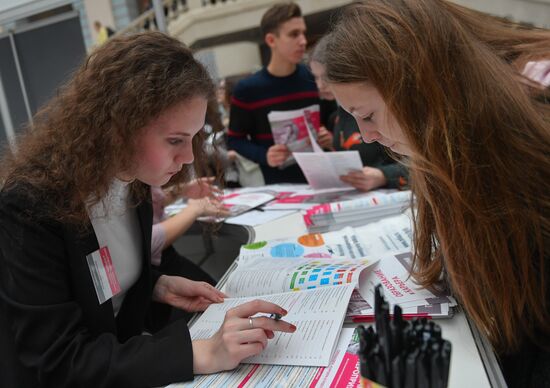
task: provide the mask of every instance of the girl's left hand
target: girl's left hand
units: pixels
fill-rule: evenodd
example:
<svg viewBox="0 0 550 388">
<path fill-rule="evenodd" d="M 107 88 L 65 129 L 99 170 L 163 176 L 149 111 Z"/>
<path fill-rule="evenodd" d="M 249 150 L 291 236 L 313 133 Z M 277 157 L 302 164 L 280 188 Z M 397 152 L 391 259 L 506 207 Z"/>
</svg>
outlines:
<svg viewBox="0 0 550 388">
<path fill-rule="evenodd" d="M 193 199 L 197 199 L 205 197 L 210 197 L 215 198 L 223 194 L 222 190 L 213 185 L 215 177 L 204 177 L 195 179 L 181 186 L 181 190 L 180 194 L 184 197 Z"/>
<path fill-rule="evenodd" d="M 227 217 L 231 214 L 229 210 L 224 206 L 222 202 L 208 197 L 197 199 L 189 199 L 187 203 L 188 204 L 188 208 L 193 210 L 195 214 L 196 218 L 206 216 L 213 216 L 219 218 Z"/>
<path fill-rule="evenodd" d="M 174 276 L 162 275 L 158 280 L 153 291 L 153 300 L 170 305 L 177 308 L 190 312 L 204 311 L 211 303 L 222 303 L 226 295 L 209 284 L 205 282 L 199 282 L 178 276 Z"/>
<path fill-rule="evenodd" d="M 347 174 L 340 177 L 342 181 L 351 185 L 357 189 L 361 191 L 369 191 L 379 187 L 385 186 L 388 183 L 383 173 L 380 169 L 366 166 L 360 171 L 352 171 Z"/>
<path fill-rule="evenodd" d="M 319 131 L 317 135 L 318 135 L 317 141 L 321 148 L 328 150 L 333 150 L 333 136 L 331 132 L 327 130 L 324 126 L 321 126 Z"/>
</svg>

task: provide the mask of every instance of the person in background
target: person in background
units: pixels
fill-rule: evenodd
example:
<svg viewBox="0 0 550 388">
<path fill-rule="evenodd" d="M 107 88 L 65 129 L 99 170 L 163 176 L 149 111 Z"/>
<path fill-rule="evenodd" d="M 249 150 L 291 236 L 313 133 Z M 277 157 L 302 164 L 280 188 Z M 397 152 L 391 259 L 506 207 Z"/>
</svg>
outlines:
<svg viewBox="0 0 550 388">
<path fill-rule="evenodd" d="M 209 171 L 222 171 L 223 187 L 231 188 L 240 187 L 239 180 L 239 173 L 235 164 L 237 157 L 237 153 L 233 150 L 228 150 L 226 141 L 227 137 L 227 128 L 224 126 L 220 112 L 218 98 L 219 89 L 217 92 L 217 97 L 209 100 L 207 108 L 205 130 L 207 137 L 205 144 L 207 155 L 209 155 Z"/>
<path fill-rule="evenodd" d="M 218 108 L 222 123 L 224 127 L 228 127 L 229 123 L 230 99 L 230 95 L 228 92 L 227 82 L 226 79 L 221 79 L 218 84 L 218 87 L 216 92 L 216 96 L 218 104 Z"/>
<path fill-rule="evenodd" d="M 331 33 L 327 47 L 326 70 L 331 89 L 342 107 L 355 117 L 365 142 L 378 142 L 407 157 L 415 201 L 413 209 L 414 237 L 412 272 L 419 285 L 436 288 L 442 279 L 446 281 L 472 321 L 489 340 L 497 352 L 508 387 L 550 387 L 550 109 L 538 100 L 532 88 L 518 81 L 526 62 L 548 59 L 549 30 L 515 28 L 509 23 L 443 0 L 370 0 L 349 8 Z"/>
<path fill-rule="evenodd" d="M 390 157 L 385 147 L 377 143 L 363 143 L 359 129 L 353 117 L 339 106 L 335 113 L 335 122 L 333 132 L 330 136 L 333 144 L 332 150 L 341 151 L 358 150 L 364 167 L 361 171 L 353 171 L 341 177 L 343 181 L 362 191 L 368 191 L 379 188 L 407 189 L 409 178 L 407 168 Z M 321 38 L 311 52 L 309 64 L 315 80 L 321 98 L 325 100 L 334 100 L 335 98 L 329 86 L 325 80 L 325 57 L 327 48 L 328 36 Z"/>
<path fill-rule="evenodd" d="M 210 338 L 192 340 L 185 319 L 163 325 L 172 307 L 198 311 L 208 304 L 223 302 L 224 294 L 209 285 L 162 273 L 151 266 L 152 207 L 150 187 L 186 182 L 191 163 L 197 171 L 204 160 L 202 131 L 208 99 L 214 96 L 213 84 L 206 70 L 180 41 L 160 33 L 140 33 L 111 39 L 92 53 L 69 82 L 35 117 L 32 128 L 19 143 L 19 151 L 2 162 L 0 204 L 0 387 L 164 386 L 170 383 L 193 379 L 194 374 L 205 374 L 235 368 L 242 359 L 262 352 L 274 330 L 294 333 L 295 327 L 288 323 L 267 318 L 248 318 L 258 313 L 286 313 L 280 306 L 259 299 L 228 310 L 221 328 Z M 97 280 L 102 272 L 110 281 L 103 283 Z M 164 327 L 157 331 L 150 331 L 156 325 Z"/>
<path fill-rule="evenodd" d="M 279 168 L 291 154 L 285 144 L 274 144 L 271 127 L 267 116 L 270 111 L 285 111 L 303 108 L 320 103 L 319 96 L 311 72 L 301 63 L 306 49 L 306 25 L 298 4 L 291 3 L 279 3 L 273 6 L 263 15 L 260 27 L 265 41 L 271 52 L 271 56 L 268 66 L 251 76 L 240 81 L 234 89 L 231 105 L 228 139 L 228 146 L 244 157 L 260 165 L 266 184 L 286 182 L 291 183 L 306 183 L 305 178 L 297 163 L 283 169 Z"/>
<path fill-rule="evenodd" d="M 96 41 L 98 45 L 102 45 L 103 44 L 113 35 L 114 35 L 115 31 L 110 28 L 111 27 L 103 26 L 102 23 L 96 20 L 94 23 L 94 27 L 96 31 L 97 35 Z"/>
</svg>

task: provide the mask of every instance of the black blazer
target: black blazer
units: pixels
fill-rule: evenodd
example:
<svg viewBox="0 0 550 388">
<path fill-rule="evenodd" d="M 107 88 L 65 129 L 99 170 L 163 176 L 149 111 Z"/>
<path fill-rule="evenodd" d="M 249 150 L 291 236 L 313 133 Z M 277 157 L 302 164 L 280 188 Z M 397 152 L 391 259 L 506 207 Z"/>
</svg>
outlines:
<svg viewBox="0 0 550 388">
<path fill-rule="evenodd" d="M 99 305 L 85 256 L 99 248 L 97 239 L 91 225 L 83 232 L 45 217 L 40 203 L 34 203 L 23 189 L 4 189 L 0 194 L 0 387 L 137 387 L 158 386 L 193 378 L 193 360 L 191 340 L 185 321 L 176 322 L 151 336 L 142 334 L 156 318 L 167 317 L 168 307 L 151 302 L 152 288 L 161 274 L 150 268 L 150 246 L 152 222 L 151 203 L 141 203 L 137 208 L 143 241 L 143 255 L 142 272 L 137 282 L 127 293 L 118 315 L 115 320 L 111 300 Z"/>
</svg>

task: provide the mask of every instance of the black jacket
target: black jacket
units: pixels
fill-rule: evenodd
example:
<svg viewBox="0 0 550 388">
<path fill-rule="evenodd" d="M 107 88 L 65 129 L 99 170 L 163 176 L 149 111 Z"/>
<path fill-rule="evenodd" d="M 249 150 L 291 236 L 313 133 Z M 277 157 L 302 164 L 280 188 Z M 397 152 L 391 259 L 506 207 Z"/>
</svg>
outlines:
<svg viewBox="0 0 550 388">
<path fill-rule="evenodd" d="M 99 249 L 98 242 L 91 226 L 84 232 L 44 217 L 36 218 L 28 215 L 43 214 L 40 203 L 34 203 L 23 189 L 11 189 L 0 192 L 0 387 L 108 387 L 112 386 L 133 387 L 159 386 L 174 382 L 192 379 L 193 356 L 190 336 L 185 321 L 176 322 L 151 336 L 142 334 L 153 322 L 152 318 L 168 317 L 169 308 L 151 301 L 152 289 L 161 274 L 150 267 L 150 247 L 152 220 L 152 209 L 150 203 L 141 203 L 137 208 L 143 241 L 142 272 L 138 280 L 127 293 L 117 317 L 115 319 L 111 300 L 99 305 L 85 256 Z"/>
</svg>

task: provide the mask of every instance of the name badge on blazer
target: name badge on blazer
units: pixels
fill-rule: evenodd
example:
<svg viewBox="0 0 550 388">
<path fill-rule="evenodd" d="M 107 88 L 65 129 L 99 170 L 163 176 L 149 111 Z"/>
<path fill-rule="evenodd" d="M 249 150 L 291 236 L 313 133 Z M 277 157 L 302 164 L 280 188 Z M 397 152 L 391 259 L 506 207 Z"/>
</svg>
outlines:
<svg viewBox="0 0 550 388">
<path fill-rule="evenodd" d="M 121 292 L 120 284 L 117 278 L 115 269 L 113 265 L 108 247 L 105 246 L 87 255 L 86 258 L 98 300 L 100 305 L 109 299 Z"/>
</svg>

